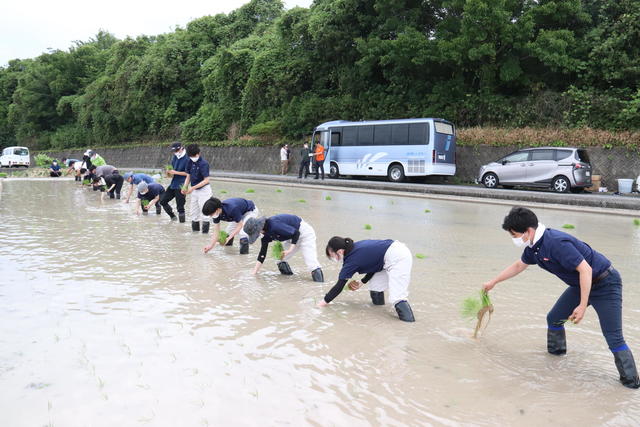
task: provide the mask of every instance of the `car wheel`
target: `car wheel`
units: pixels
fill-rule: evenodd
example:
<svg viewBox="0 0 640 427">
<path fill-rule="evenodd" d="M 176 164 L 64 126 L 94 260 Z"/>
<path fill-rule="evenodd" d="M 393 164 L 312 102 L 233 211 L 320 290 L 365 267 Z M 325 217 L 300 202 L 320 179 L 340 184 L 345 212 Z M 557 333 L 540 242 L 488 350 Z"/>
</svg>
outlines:
<svg viewBox="0 0 640 427">
<path fill-rule="evenodd" d="M 335 179 L 339 178 L 339 169 L 337 164 L 333 163 L 330 164 L 329 173 L 329 177 Z"/>
<path fill-rule="evenodd" d="M 563 176 L 559 176 L 554 179 L 552 183 L 552 190 L 556 192 L 563 193 L 569 192 L 571 188 L 570 182 L 569 182 L 568 178 L 567 178 Z"/>
<path fill-rule="evenodd" d="M 488 173 L 483 176 L 482 181 L 483 185 L 487 188 L 496 188 L 498 184 L 498 178 L 496 174 L 492 173 Z"/>
<path fill-rule="evenodd" d="M 394 164 L 389 168 L 388 173 L 388 177 L 389 181 L 394 182 L 400 182 L 404 181 L 405 175 L 404 176 L 404 171 L 402 165 L 396 164 Z"/>
</svg>

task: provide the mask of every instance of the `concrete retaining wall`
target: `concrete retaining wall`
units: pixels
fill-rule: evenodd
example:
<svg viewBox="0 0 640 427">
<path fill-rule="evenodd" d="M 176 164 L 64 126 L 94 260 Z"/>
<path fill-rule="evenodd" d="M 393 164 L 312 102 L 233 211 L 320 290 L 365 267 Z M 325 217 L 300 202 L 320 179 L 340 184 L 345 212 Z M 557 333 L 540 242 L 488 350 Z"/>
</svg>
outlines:
<svg viewBox="0 0 640 427">
<path fill-rule="evenodd" d="M 241 171 L 277 174 L 280 170 L 279 147 L 202 147 L 202 154 L 214 170 Z M 613 189 L 617 188 L 616 178 L 634 178 L 640 175 L 640 153 L 622 148 L 605 149 L 601 148 L 588 148 L 595 174 L 602 176 L 602 185 Z M 122 171 L 137 168 L 160 168 L 169 163 L 171 152 L 167 147 L 149 146 L 142 147 L 97 149 L 96 151 L 103 156 L 108 163 L 117 167 Z M 464 146 L 457 149 L 457 176 L 460 180 L 468 182 L 474 180 L 481 165 L 495 160 L 518 149 L 516 147 Z M 52 157 L 82 158 L 82 151 L 71 150 L 47 153 Z M 291 164 L 289 173 L 297 173 L 299 162 L 299 146 L 292 148 Z"/>
</svg>

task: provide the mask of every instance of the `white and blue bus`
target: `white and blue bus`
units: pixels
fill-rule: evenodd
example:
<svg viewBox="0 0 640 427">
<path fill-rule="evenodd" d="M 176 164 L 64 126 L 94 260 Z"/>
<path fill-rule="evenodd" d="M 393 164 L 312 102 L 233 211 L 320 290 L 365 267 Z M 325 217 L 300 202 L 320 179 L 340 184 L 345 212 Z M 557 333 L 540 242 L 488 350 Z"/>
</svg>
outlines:
<svg viewBox="0 0 640 427">
<path fill-rule="evenodd" d="M 353 122 L 347 121 L 334 121 L 323 123 L 315 128 L 312 139 L 313 143 L 320 142 L 327 150 L 324 166 L 329 168 L 329 175 L 334 179 L 342 175 L 387 176 L 390 181 L 401 182 L 407 177 L 436 175 L 451 176 L 456 172 L 455 158 L 456 138 L 454 125 L 446 120 L 434 118 L 407 119 Z"/>
</svg>

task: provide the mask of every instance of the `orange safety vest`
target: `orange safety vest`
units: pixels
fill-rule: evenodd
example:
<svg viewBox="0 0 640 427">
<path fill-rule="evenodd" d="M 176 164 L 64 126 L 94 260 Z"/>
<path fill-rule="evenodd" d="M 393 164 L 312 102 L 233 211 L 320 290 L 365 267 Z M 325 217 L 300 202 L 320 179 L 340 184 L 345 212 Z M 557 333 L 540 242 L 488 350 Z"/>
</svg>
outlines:
<svg viewBox="0 0 640 427">
<path fill-rule="evenodd" d="M 315 150 L 315 157 L 316 161 L 321 161 L 325 160 L 324 149 L 324 148 L 321 144 L 317 144 Z"/>
</svg>

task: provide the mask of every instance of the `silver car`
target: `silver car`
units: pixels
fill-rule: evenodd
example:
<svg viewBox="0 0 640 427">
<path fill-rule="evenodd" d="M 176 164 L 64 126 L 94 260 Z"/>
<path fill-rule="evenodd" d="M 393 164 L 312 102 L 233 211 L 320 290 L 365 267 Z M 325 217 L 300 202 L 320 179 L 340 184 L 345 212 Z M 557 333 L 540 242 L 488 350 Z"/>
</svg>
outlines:
<svg viewBox="0 0 640 427">
<path fill-rule="evenodd" d="M 575 148 L 542 147 L 538 148 L 523 149 L 512 153 L 496 161 L 482 166 L 478 175 L 478 181 L 488 188 L 495 188 L 500 185 L 505 188 L 513 188 L 514 186 L 544 188 L 549 188 L 557 192 L 579 192 L 592 185 L 591 180 L 591 164 L 586 150 Z"/>
</svg>

